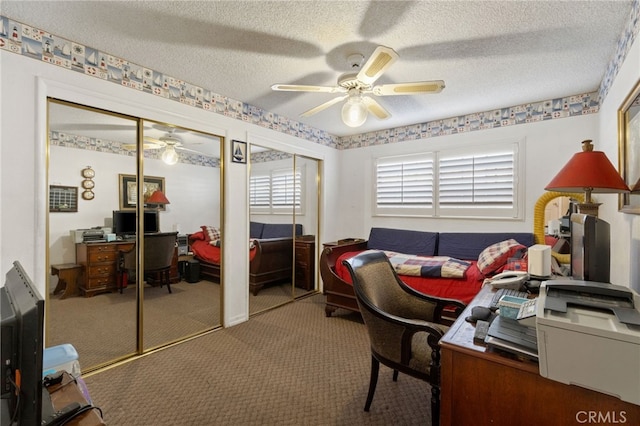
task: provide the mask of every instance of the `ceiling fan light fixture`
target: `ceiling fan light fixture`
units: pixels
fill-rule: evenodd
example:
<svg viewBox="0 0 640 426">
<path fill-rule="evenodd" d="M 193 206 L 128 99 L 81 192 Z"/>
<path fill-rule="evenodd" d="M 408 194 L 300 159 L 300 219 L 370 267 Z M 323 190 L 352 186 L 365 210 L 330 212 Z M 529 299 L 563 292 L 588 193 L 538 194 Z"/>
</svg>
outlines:
<svg viewBox="0 0 640 426">
<path fill-rule="evenodd" d="M 351 95 L 347 101 L 342 108 L 341 114 L 343 122 L 348 126 L 353 127 L 358 127 L 362 125 L 366 120 L 368 111 L 366 105 L 362 102 L 362 97 L 358 94 L 354 95 Z"/>
<path fill-rule="evenodd" d="M 178 154 L 175 150 L 174 146 L 168 144 L 161 156 L 162 161 L 167 164 L 170 165 L 174 165 L 178 162 L 179 158 Z"/>
</svg>

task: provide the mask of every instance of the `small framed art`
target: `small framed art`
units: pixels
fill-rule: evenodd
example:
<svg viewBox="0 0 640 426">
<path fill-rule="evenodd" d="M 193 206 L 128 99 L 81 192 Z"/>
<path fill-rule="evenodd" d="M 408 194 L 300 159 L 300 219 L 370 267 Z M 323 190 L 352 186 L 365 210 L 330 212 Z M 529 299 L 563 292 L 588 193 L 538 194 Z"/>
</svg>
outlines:
<svg viewBox="0 0 640 426">
<path fill-rule="evenodd" d="M 246 151 L 247 147 L 246 142 L 236 140 L 232 140 L 231 145 L 232 161 L 236 163 L 241 163 L 246 164 L 247 161 L 246 156 Z"/>
</svg>

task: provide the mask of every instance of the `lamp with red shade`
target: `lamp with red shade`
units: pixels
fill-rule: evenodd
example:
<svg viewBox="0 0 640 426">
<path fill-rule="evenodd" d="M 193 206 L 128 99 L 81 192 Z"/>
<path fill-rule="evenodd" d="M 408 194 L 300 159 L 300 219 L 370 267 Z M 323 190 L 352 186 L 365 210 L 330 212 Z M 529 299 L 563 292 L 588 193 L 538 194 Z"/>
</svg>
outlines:
<svg viewBox="0 0 640 426">
<path fill-rule="evenodd" d="M 592 140 L 583 140 L 582 145 L 582 152 L 576 153 L 544 189 L 562 192 L 585 192 L 585 202 L 578 205 L 578 212 L 590 215 L 597 216 L 600 203 L 594 203 L 591 198 L 591 193 L 622 193 L 630 190 L 618 172 L 602 151 L 594 151 Z"/>
<path fill-rule="evenodd" d="M 170 202 L 162 191 L 158 190 L 155 190 L 147 200 L 146 203 L 149 205 L 155 205 L 158 210 L 160 207 L 170 203 Z"/>
</svg>

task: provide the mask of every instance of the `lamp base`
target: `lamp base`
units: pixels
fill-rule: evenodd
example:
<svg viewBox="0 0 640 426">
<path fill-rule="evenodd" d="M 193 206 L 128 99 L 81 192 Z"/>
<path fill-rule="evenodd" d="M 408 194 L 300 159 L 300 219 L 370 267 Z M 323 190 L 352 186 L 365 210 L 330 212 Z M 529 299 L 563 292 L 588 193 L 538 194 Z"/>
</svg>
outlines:
<svg viewBox="0 0 640 426">
<path fill-rule="evenodd" d="M 578 205 L 577 203 L 578 209 L 578 213 L 590 215 L 597 217 L 598 216 L 598 212 L 599 206 L 603 203 L 579 203 Z"/>
</svg>

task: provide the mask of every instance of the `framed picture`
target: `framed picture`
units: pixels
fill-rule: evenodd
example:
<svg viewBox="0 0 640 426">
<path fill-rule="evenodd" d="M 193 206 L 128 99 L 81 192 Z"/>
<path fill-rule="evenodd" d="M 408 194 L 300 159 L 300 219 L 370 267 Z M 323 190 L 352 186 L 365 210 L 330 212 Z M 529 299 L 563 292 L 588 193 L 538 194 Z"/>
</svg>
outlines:
<svg viewBox="0 0 640 426">
<path fill-rule="evenodd" d="M 619 195 L 619 210 L 625 213 L 640 214 L 640 79 L 629 94 L 621 106 L 618 112 L 619 146 L 619 171 L 622 177 L 631 190 L 631 193 L 624 193 Z"/>
<path fill-rule="evenodd" d="M 137 188 L 136 175 L 119 174 L 120 206 L 120 210 L 135 209 L 137 204 Z M 161 177 L 148 176 L 144 176 L 144 198 L 145 206 L 147 205 L 146 201 L 157 189 L 165 193 L 165 179 Z M 157 209 L 164 211 L 166 206 L 160 204 Z"/>
<path fill-rule="evenodd" d="M 246 142 L 236 140 L 232 140 L 231 144 L 232 161 L 236 163 L 241 163 L 246 164 L 247 160 L 246 159 L 246 153 L 247 147 Z"/>
</svg>

